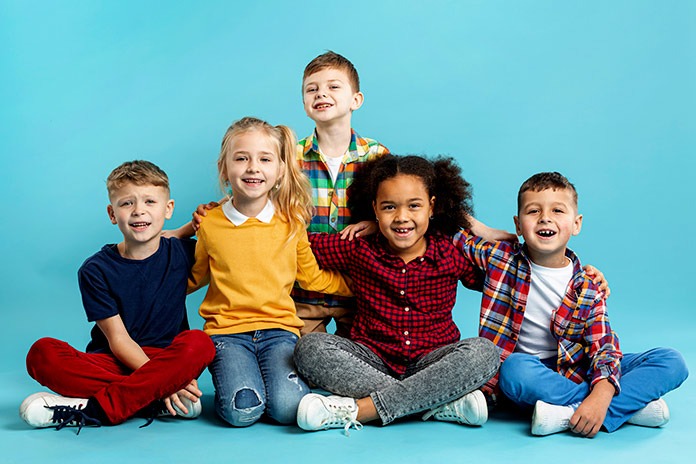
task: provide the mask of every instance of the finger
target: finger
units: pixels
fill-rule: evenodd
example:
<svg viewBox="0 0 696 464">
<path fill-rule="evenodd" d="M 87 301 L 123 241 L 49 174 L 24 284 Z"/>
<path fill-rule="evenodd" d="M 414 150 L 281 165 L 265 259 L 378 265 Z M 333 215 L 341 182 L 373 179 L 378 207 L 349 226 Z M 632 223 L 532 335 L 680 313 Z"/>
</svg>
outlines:
<svg viewBox="0 0 696 464">
<path fill-rule="evenodd" d="M 185 387 L 185 391 L 190 394 L 189 399 L 193 400 L 197 400 L 199 398 L 198 397 L 202 396 L 202 392 L 197 386 L 190 384 L 189 385 Z"/>
<path fill-rule="evenodd" d="M 205 209 L 207 209 L 209 210 L 214 208 L 220 205 L 218 204 L 220 203 L 214 202 L 216 201 L 212 201 L 205 205 Z"/>
<path fill-rule="evenodd" d="M 167 409 L 172 416 L 176 416 L 176 412 L 171 403 L 171 399 L 168 397 L 164 399 L 164 402 Z"/>
<path fill-rule="evenodd" d="M 601 425 L 599 424 L 597 424 L 593 426 L 590 431 L 586 436 L 588 438 L 593 438 L 597 434 L 601 427 Z"/>
<path fill-rule="evenodd" d="M 605 299 L 609 297 L 611 293 L 611 289 L 607 286 L 607 287 L 604 293 L 605 293 Z"/>
<path fill-rule="evenodd" d="M 174 403 L 184 414 L 188 414 L 189 412 L 188 410 L 181 401 L 180 397 L 179 399 L 179 394 L 175 394 L 173 395 L 172 395 Z"/>
</svg>

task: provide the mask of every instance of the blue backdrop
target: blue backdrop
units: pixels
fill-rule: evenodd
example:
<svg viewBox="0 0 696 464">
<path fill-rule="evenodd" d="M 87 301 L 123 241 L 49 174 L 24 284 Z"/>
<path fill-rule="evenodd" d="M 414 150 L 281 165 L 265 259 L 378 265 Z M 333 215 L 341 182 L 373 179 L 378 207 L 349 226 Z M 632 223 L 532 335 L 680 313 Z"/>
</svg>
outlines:
<svg viewBox="0 0 696 464">
<path fill-rule="evenodd" d="M 454 155 L 474 188 L 476 216 L 489 225 L 512 230 L 517 188 L 530 174 L 557 169 L 577 185 L 584 222 L 583 232 L 569 243 L 584 261 L 605 272 L 612 289 L 608 310 L 625 350 L 636 351 L 667 344 L 683 351 L 691 365 L 695 306 L 692 297 L 695 274 L 689 247 L 695 224 L 692 198 L 696 125 L 696 3 L 691 1 L 529 2 L 477 1 L 308 1 L 300 2 L 36 2 L 4 1 L 0 3 L 0 147 L 3 163 L 0 197 L 2 216 L 2 332 L 3 370 L 13 379 L 23 375 L 23 358 L 32 341 L 47 334 L 84 347 L 90 325 L 84 320 L 75 274 L 82 261 L 106 243 L 120 241 L 118 229 L 107 221 L 105 177 L 124 160 L 139 158 L 153 161 L 168 173 L 176 206 L 170 228 L 185 222 L 197 204 L 217 198 L 215 163 L 223 133 L 231 122 L 248 114 L 293 127 L 302 138 L 314 128 L 301 107 L 302 68 L 314 57 L 329 48 L 351 59 L 360 73 L 365 102 L 352 118 L 359 134 L 377 139 L 396 153 Z M 454 317 L 465 335 L 475 334 L 479 296 L 461 289 Z M 196 312 L 201 294 L 189 298 L 192 327 L 203 326 Z"/>
</svg>

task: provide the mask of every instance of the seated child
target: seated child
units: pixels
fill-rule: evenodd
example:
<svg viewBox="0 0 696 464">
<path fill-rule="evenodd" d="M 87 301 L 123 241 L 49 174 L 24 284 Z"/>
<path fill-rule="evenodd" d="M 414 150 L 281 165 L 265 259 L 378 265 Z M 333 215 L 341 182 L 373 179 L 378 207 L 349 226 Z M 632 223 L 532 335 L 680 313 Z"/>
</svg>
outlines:
<svg viewBox="0 0 696 464">
<path fill-rule="evenodd" d="M 470 210 L 468 185 L 451 159 L 438 159 L 435 163 L 417 156 L 401 157 L 386 155 L 368 164 L 356 177 L 351 192 L 355 202 L 373 206 L 372 219 L 377 218 L 380 234 L 343 241 L 338 234 L 310 234 L 310 241 L 321 267 L 343 272 L 353 280 L 357 309 L 351 339 L 323 333 L 311 333 L 302 337 L 296 346 L 294 358 L 297 368 L 309 381 L 338 396 L 307 395 L 301 400 L 297 413 L 298 426 L 309 431 L 337 427 L 361 427 L 360 423 L 378 420 L 385 425 L 402 416 L 425 411 L 424 417 L 481 426 L 487 419 L 486 400 L 478 388 L 495 375 L 499 366 L 499 355 L 493 344 L 482 338 L 459 340 L 460 334 L 451 317 L 459 279 L 469 287 L 480 288 L 482 276 L 454 247 L 451 235 L 467 224 L 466 213 Z"/>
<path fill-rule="evenodd" d="M 307 289 L 349 296 L 353 295 L 340 274 L 319 269 L 307 239 L 306 226 L 311 217 L 311 195 L 306 177 L 301 172 L 294 158 L 296 142 L 292 131 L 286 126 L 273 126 L 256 118 L 246 117 L 234 123 L 225 133 L 218 161 L 219 183 L 224 192 L 231 192 L 231 200 L 211 210 L 199 230 L 190 284 L 192 290 L 209 284 L 199 312 L 206 322 L 204 329 L 215 343 L 216 355 L 209 368 L 215 387 L 216 412 L 225 422 L 238 427 L 253 425 L 264 414 L 281 424 L 295 422 L 298 403 L 310 389 L 294 370 L 292 354 L 302 326 L 290 293 L 296 280 Z"/>
<path fill-rule="evenodd" d="M 556 172 L 536 174 L 523 183 L 518 193 L 518 216 L 514 217 L 517 233 L 524 238 L 524 245 L 512 245 L 506 242 L 490 243 L 465 231 L 457 235 L 454 242 L 469 260 L 486 273 L 480 317 L 480 336 L 490 339 L 500 348 L 502 364 L 499 376 L 499 387 L 506 396 L 522 407 L 534 407 L 532 434 L 545 435 L 569 429 L 588 437 L 594 436 L 602 425 L 610 433 L 626 422 L 646 426 L 658 427 L 667 423 L 669 416 L 667 405 L 661 397 L 681 384 L 688 374 L 683 357 L 673 349 L 659 348 L 642 353 L 622 355 L 616 334 L 610 328 L 604 295 L 582 270 L 578 258 L 567 246 L 570 237 L 580 232 L 583 217 L 577 213 L 577 193 L 573 185 L 563 176 Z M 496 391 L 496 377 L 483 388 L 490 392 Z"/>
<path fill-rule="evenodd" d="M 188 275 L 192 264 L 195 241 L 160 237 L 164 223 L 172 215 L 174 202 L 170 197 L 168 178 L 156 165 L 146 161 L 125 162 L 109 175 L 107 182 L 110 203 L 107 208 L 110 221 L 119 227 L 124 239 L 121 243 L 106 245 L 83 264 L 78 273 L 80 289 L 88 320 L 96 322 L 85 354 L 64 342 L 50 338 L 39 339 L 31 348 L 27 356 L 27 369 L 32 378 L 60 395 L 43 392 L 31 395 L 20 405 L 20 417 L 32 427 L 53 427 L 119 424 L 146 407 L 152 407 L 152 415 L 165 413 L 186 418 L 196 418 L 201 411 L 197 378 L 214 357 L 215 350 L 210 338 L 200 330 L 188 330 L 185 302 Z"/>
</svg>

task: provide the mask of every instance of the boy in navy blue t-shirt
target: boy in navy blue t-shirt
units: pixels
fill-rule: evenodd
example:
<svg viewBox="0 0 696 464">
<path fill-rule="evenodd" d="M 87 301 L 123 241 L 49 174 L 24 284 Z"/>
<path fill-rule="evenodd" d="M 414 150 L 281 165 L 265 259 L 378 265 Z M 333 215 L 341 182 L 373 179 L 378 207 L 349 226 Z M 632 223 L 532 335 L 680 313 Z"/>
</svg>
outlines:
<svg viewBox="0 0 696 464">
<path fill-rule="evenodd" d="M 106 245 L 83 264 L 78 273 L 81 294 L 88 320 L 96 323 L 85 354 L 64 342 L 49 338 L 40 339 L 31 348 L 27 357 L 27 370 L 35 380 L 59 394 L 40 392 L 27 397 L 20 407 L 20 417 L 32 427 L 52 427 L 118 424 L 149 406 L 153 415 L 166 413 L 187 418 L 197 417 L 201 411 L 197 378 L 214 357 L 215 349 L 209 337 L 200 330 L 189 330 L 185 302 L 188 275 L 192 264 L 195 241 L 160 237 L 164 222 L 171 217 L 174 205 L 165 173 L 152 163 L 145 161 L 125 162 L 110 174 L 107 181 L 110 203 L 107 208 L 111 222 L 119 227 L 124 239 L 121 243 Z"/>
</svg>

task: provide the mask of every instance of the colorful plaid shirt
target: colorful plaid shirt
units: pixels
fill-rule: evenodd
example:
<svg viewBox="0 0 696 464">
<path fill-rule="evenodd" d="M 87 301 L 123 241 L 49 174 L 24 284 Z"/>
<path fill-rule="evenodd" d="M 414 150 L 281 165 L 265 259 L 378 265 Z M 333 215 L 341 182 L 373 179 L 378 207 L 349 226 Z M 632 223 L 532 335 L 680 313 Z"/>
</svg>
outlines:
<svg viewBox="0 0 696 464">
<path fill-rule="evenodd" d="M 548 327 L 558 342 L 557 371 L 577 384 L 589 380 L 593 386 L 600 379 L 608 379 L 619 393 L 620 363 L 622 356 L 617 335 L 611 330 L 603 294 L 582 269 L 578 257 L 568 248 L 565 255 L 573 262 L 573 275 L 561 305 L 552 315 Z M 479 335 L 493 341 L 501 351 L 501 363 L 515 350 L 523 318 L 531 281 L 531 269 L 524 245 L 502 242 L 490 243 L 463 230 L 453 238 L 455 246 L 461 250 L 465 257 L 486 273 L 480 314 Z M 490 393 L 496 391 L 497 375 L 483 389 Z"/>
<path fill-rule="evenodd" d="M 398 375 L 404 374 L 407 367 L 432 350 L 459 340 L 460 333 L 452 319 L 452 309 L 455 302 L 458 280 L 468 287 L 480 290 L 484 275 L 462 256 L 453 245 L 450 237 L 439 235 L 428 235 L 427 251 L 422 256 L 407 263 L 387 250 L 384 237 L 380 234 L 352 240 L 341 240 L 339 235 L 309 234 L 310 243 L 321 267 L 343 272 L 353 280 L 353 291 L 357 300 L 357 309 L 351 335 L 351 339 L 368 347 L 375 353 Z"/>
<path fill-rule="evenodd" d="M 389 153 L 388 149 L 374 140 L 360 137 L 355 131 L 351 129 L 351 140 L 348 149 L 344 155 L 335 184 L 332 179 L 324 157 L 319 148 L 316 133 L 300 141 L 297 146 L 297 158 L 301 168 L 308 177 L 310 181 L 312 192 L 313 205 L 315 209 L 314 215 L 308 228 L 308 232 L 322 232 L 330 234 L 340 232 L 351 223 L 350 211 L 347 206 L 347 188 L 351 185 L 355 173 L 365 162 L 383 155 Z M 347 298 L 306 291 L 295 285 L 292 294 L 294 300 L 303 303 L 330 306 L 345 306 L 354 304 Z"/>
</svg>

